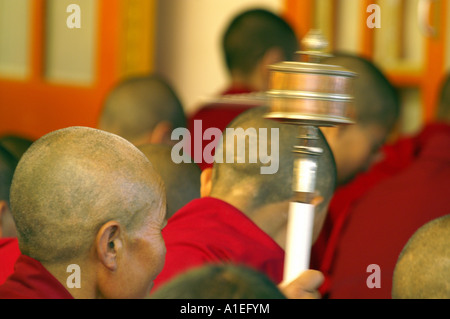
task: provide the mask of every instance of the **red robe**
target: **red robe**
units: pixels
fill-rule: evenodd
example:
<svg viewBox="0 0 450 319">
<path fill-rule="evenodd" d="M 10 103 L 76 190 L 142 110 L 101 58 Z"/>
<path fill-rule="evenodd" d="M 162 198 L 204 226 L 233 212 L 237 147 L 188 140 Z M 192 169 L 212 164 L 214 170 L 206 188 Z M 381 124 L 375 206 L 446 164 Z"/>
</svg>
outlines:
<svg viewBox="0 0 450 319">
<path fill-rule="evenodd" d="M 14 266 L 21 253 L 19 249 L 18 242 L 16 238 L 0 238 L 0 285 L 4 283 L 9 276 L 14 272 Z"/>
<path fill-rule="evenodd" d="M 417 137 L 412 138 L 408 137 L 400 140 L 394 144 L 384 146 L 382 150 L 383 159 L 372 167 L 369 171 L 359 174 L 354 180 L 347 184 L 338 188 L 335 192 L 331 201 L 326 219 L 320 234 L 312 248 L 311 255 L 311 269 L 321 269 L 325 277 L 324 283 L 320 289 L 321 294 L 326 297 L 330 285 L 329 278 L 329 274 L 337 244 L 341 235 L 342 229 L 349 217 L 351 211 L 351 207 L 361 199 L 363 195 L 380 182 L 400 172 L 411 164 L 415 157 L 418 150 Z"/>
<path fill-rule="evenodd" d="M 202 142 L 202 146 L 201 148 L 202 154 L 194 154 L 195 145 L 201 138 L 194 139 L 194 127 L 195 122 L 200 120 L 202 125 L 201 136 L 202 138 L 205 131 L 209 128 L 218 128 L 222 132 L 233 119 L 243 112 L 255 106 L 254 105 L 246 104 L 220 104 L 212 103 L 203 106 L 189 118 L 188 128 L 191 135 L 191 150 L 192 154 L 191 157 L 199 159 L 196 161 L 202 170 L 208 167 L 212 167 L 212 163 L 208 163 L 203 160 L 202 156 L 204 148 L 211 143 L 213 143 L 214 147 L 218 144 L 219 140 L 212 141 L 206 140 Z M 222 93 L 222 96 L 233 94 L 244 94 L 254 92 L 250 88 L 233 86 Z"/>
<path fill-rule="evenodd" d="M 25 255 L 20 255 L 15 265 L 14 272 L 0 287 L 0 299 L 73 299 L 72 295 L 65 288 L 56 278 L 43 267 L 41 263 L 34 259 Z"/>
<path fill-rule="evenodd" d="M 209 263 L 227 262 L 249 266 L 264 273 L 275 282 L 279 283 L 282 279 L 284 259 L 284 250 L 270 237 L 252 222 L 249 218 L 236 208 L 221 200 L 209 197 L 193 200 L 175 214 L 169 221 L 167 226 L 162 231 L 167 250 L 164 270 L 156 277 L 154 289 L 174 276 L 193 267 Z"/>
<path fill-rule="evenodd" d="M 394 176 L 386 178 L 372 186 L 370 190 L 357 200 L 348 202 L 329 243 L 321 268 L 329 280 L 327 290 L 328 298 L 390 298 L 393 272 L 399 254 L 410 237 L 420 226 L 433 219 L 450 213 L 450 197 L 448 193 L 450 186 L 450 125 L 433 124 L 429 126 L 417 137 L 410 139 L 410 165 L 406 164 L 408 156 L 404 157 L 406 167 L 397 172 Z M 371 264 L 379 265 L 381 270 L 381 288 L 368 288 L 366 281 L 372 273 L 366 269 Z"/>
</svg>

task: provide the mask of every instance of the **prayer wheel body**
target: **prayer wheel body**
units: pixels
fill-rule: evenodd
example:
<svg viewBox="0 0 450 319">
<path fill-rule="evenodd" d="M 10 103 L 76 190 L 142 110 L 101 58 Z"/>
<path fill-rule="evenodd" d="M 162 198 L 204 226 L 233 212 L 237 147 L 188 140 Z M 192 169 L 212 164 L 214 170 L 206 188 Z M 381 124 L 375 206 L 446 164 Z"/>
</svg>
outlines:
<svg viewBox="0 0 450 319">
<path fill-rule="evenodd" d="M 356 74 L 348 71 L 338 66 L 299 62 L 293 62 L 283 61 L 270 67 L 271 74 L 267 98 L 270 108 L 270 112 L 266 117 L 297 125 L 330 126 L 344 124 L 352 124 L 355 116 L 353 101 L 353 79 Z"/>
</svg>

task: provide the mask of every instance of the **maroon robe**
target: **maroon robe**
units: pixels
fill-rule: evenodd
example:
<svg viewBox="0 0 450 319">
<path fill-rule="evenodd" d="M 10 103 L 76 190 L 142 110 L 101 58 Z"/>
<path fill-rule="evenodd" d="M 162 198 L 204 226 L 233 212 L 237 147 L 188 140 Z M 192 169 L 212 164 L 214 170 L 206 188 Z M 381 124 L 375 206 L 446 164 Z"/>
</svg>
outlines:
<svg viewBox="0 0 450 319">
<path fill-rule="evenodd" d="M 349 207 L 346 217 L 342 224 L 339 234 L 335 240 L 332 259 L 327 261 L 326 269 L 329 280 L 328 297 L 333 298 L 391 298 L 392 276 L 399 254 L 408 240 L 418 228 L 431 220 L 450 213 L 450 125 L 442 124 L 433 124 L 426 127 L 424 131 L 412 140 L 414 144 L 411 164 L 393 176 L 385 179 L 377 184 Z M 368 265 L 377 264 L 380 268 L 381 288 L 369 288 L 366 281 L 373 273 L 367 270 Z"/>
<path fill-rule="evenodd" d="M 207 140 L 201 142 L 202 144 L 200 148 L 196 145 L 203 137 L 205 131 L 210 128 L 216 128 L 223 132 L 224 130 L 231 121 L 240 114 L 256 105 L 242 104 L 211 103 L 201 107 L 190 117 L 188 127 L 191 137 L 191 156 L 202 170 L 208 167 L 212 167 L 212 163 L 205 162 L 203 156 L 203 151 L 208 144 L 213 143 L 211 147 L 215 148 L 220 140 L 217 139 L 213 141 Z M 243 94 L 252 93 L 252 88 L 233 86 L 222 93 L 222 96 L 237 94 Z M 195 130 L 195 121 L 201 121 L 201 137 L 194 138 Z M 201 152 L 195 152 L 196 146 Z M 214 156 L 214 151 L 210 153 Z"/>
<path fill-rule="evenodd" d="M 168 225 L 162 230 L 167 249 L 165 265 L 163 271 L 156 277 L 154 289 L 174 276 L 191 268 L 208 263 L 214 263 L 227 262 L 244 265 L 263 272 L 276 283 L 281 282 L 283 273 L 284 251 L 277 243 L 240 211 L 226 202 L 210 197 L 192 200 L 169 220 Z"/>
<path fill-rule="evenodd" d="M 4 283 L 9 276 L 14 272 L 14 266 L 21 253 L 19 249 L 17 238 L 0 238 L 0 285 Z"/>
<path fill-rule="evenodd" d="M 73 299 L 72 295 L 67 290 L 52 274 L 45 269 L 39 261 L 25 255 L 20 255 L 14 267 L 14 272 L 0 287 L 0 299 Z"/>
</svg>

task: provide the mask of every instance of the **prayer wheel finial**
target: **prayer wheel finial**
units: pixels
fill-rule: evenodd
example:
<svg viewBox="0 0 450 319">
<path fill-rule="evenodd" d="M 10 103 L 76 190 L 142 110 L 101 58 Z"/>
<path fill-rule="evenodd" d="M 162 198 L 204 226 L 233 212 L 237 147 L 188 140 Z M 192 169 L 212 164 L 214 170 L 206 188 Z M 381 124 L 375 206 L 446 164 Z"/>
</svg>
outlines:
<svg viewBox="0 0 450 319">
<path fill-rule="evenodd" d="M 322 59 L 326 57 L 332 56 L 326 52 L 329 44 L 327 40 L 323 35 L 321 31 L 317 29 L 311 29 L 306 35 L 301 42 L 303 50 L 296 53 L 300 54 L 305 55 L 309 57 L 309 62 L 319 63 Z"/>
</svg>

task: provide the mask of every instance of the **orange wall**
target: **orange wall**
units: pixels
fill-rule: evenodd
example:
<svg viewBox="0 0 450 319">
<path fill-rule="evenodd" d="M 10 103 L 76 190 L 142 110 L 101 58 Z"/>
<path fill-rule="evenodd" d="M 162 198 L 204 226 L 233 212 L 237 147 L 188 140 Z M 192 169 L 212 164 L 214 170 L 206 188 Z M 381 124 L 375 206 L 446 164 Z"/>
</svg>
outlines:
<svg viewBox="0 0 450 319">
<path fill-rule="evenodd" d="M 98 35 L 98 45 L 96 61 L 96 81 L 89 87 L 52 84 L 46 82 L 43 76 L 44 33 L 45 0 L 34 0 L 32 12 L 31 77 L 25 81 L 14 81 L 0 78 L 0 134 L 16 133 L 35 139 L 51 131 L 69 126 L 87 126 L 94 127 L 105 95 L 111 87 L 119 78 L 122 73 L 120 62 L 120 39 L 121 5 L 120 0 L 99 0 Z"/>
</svg>

